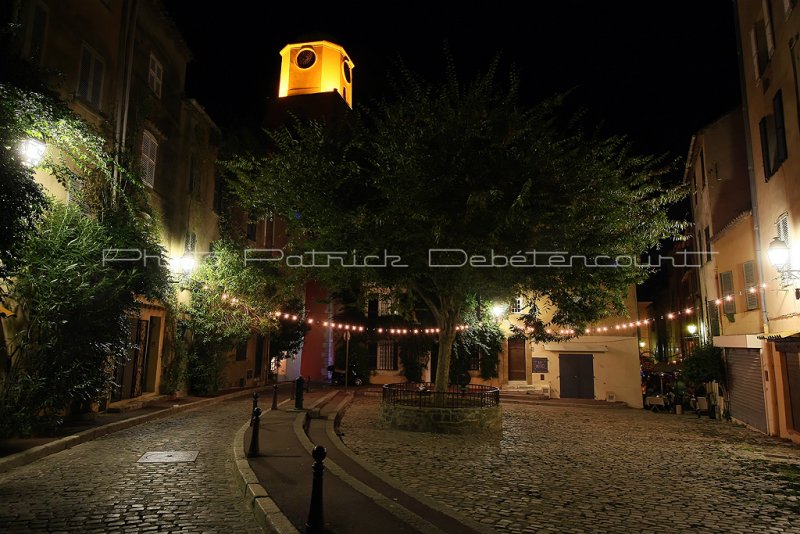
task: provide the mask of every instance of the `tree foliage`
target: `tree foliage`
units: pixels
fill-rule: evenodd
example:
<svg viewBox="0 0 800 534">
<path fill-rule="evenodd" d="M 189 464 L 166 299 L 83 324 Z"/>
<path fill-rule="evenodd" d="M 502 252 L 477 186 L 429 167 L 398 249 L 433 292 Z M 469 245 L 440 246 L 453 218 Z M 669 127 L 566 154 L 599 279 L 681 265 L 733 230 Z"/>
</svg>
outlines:
<svg viewBox="0 0 800 534">
<path fill-rule="evenodd" d="M 171 290 L 171 282 L 158 232 L 158 224 L 149 212 L 143 186 L 136 173 L 125 166 L 126 157 L 108 151 L 104 137 L 69 109 L 56 95 L 39 87 L 34 89 L 1 82 L 0 87 L 0 129 L 2 161 L 0 196 L 3 201 L 0 274 L 3 278 L 1 301 L 14 315 L 2 321 L 5 344 L 5 375 L 0 396 L 4 433 L 29 431 L 41 416 L 56 422 L 65 410 L 104 399 L 112 383 L 113 365 L 125 359 L 129 343 L 129 318 L 136 308 L 136 294 L 151 299 L 166 299 Z M 47 151 L 38 168 L 56 178 L 70 194 L 69 206 L 56 201 L 46 202 L 40 186 L 34 180 L 34 169 L 23 165 L 18 149 L 21 139 L 30 137 L 47 143 Z M 121 261 L 121 257 L 105 252 L 112 248 L 146 250 L 151 259 L 148 263 Z"/>
<path fill-rule="evenodd" d="M 700 384 L 715 381 L 725 384 L 725 366 L 721 349 L 708 342 L 704 342 L 695 347 L 691 354 L 683 362 L 683 372 L 686 379 L 695 384 Z"/>
<path fill-rule="evenodd" d="M 497 61 L 467 85 L 460 82 L 450 61 L 445 81 L 431 82 L 402 67 L 397 75 L 394 97 L 362 109 L 335 123 L 301 122 L 270 132 L 275 149 L 266 157 L 242 156 L 228 163 L 237 176 L 235 191 L 250 213 L 276 213 L 288 220 L 290 244 L 293 251 L 345 251 L 360 264 L 366 255 L 399 257 L 392 267 L 383 266 L 351 268 L 334 261 L 328 269 L 309 269 L 309 274 L 335 287 L 359 279 L 409 295 L 427 304 L 440 329 L 437 390 L 446 387 L 449 374 L 450 348 L 470 296 L 508 301 L 517 294 L 534 294 L 556 310 L 547 323 L 579 326 L 621 309 L 628 285 L 644 279 L 646 271 L 614 260 L 619 256 L 637 259 L 644 251 L 677 232 L 681 226 L 668 218 L 664 208 L 683 193 L 662 186 L 663 166 L 658 157 L 632 155 L 626 139 L 585 133 L 561 113 L 559 97 L 529 108 L 520 104 L 518 81 L 512 74 L 507 83 L 498 82 Z M 570 255 L 605 264 L 603 268 L 587 267 L 578 260 L 569 265 Z M 542 327 L 528 333 L 542 340 L 551 336 Z M 540 315 L 529 317 L 532 322 L 545 320 Z M 530 266 L 534 250 L 538 266 Z M 518 264 L 508 266 L 512 255 Z"/>
<path fill-rule="evenodd" d="M 216 391 L 223 382 L 225 367 L 225 355 L 236 346 L 246 342 L 253 334 L 266 335 L 277 327 L 278 319 L 274 312 L 285 299 L 288 289 L 281 281 L 280 275 L 273 267 L 273 262 L 246 261 L 242 248 L 229 239 L 224 238 L 214 244 L 213 251 L 192 274 L 186 286 L 192 296 L 183 308 L 191 335 L 189 354 L 190 385 L 195 392 L 206 393 Z"/>
</svg>

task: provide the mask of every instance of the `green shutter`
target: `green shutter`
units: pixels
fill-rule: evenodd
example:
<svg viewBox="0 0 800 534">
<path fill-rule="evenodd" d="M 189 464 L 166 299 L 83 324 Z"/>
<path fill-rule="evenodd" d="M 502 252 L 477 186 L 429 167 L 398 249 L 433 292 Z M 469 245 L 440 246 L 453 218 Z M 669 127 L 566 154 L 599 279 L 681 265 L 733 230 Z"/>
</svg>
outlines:
<svg viewBox="0 0 800 534">
<path fill-rule="evenodd" d="M 727 271 L 719 274 L 720 285 L 723 298 L 723 312 L 726 314 L 735 314 L 736 311 L 735 306 L 735 299 L 732 271 Z"/>
<path fill-rule="evenodd" d="M 758 308 L 758 291 L 756 281 L 755 265 L 753 261 L 748 261 L 743 263 L 744 280 L 746 295 L 746 310 L 753 310 Z"/>
</svg>

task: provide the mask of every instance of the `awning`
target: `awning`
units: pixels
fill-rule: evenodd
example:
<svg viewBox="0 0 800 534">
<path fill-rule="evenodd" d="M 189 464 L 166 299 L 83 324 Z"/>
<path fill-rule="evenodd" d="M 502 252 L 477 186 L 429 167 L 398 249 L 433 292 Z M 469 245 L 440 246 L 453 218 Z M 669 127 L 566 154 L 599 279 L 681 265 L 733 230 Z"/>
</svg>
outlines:
<svg viewBox="0 0 800 534">
<path fill-rule="evenodd" d="M 561 344 L 546 344 L 544 348 L 548 351 L 557 352 L 577 352 L 586 353 L 607 352 L 609 348 L 605 345 L 584 343 L 563 343 Z"/>
<path fill-rule="evenodd" d="M 761 334 L 757 335 L 757 338 L 761 340 L 775 341 L 792 339 L 795 340 L 800 340 L 800 331 L 791 330 L 789 331 L 780 331 L 771 333 Z"/>
</svg>

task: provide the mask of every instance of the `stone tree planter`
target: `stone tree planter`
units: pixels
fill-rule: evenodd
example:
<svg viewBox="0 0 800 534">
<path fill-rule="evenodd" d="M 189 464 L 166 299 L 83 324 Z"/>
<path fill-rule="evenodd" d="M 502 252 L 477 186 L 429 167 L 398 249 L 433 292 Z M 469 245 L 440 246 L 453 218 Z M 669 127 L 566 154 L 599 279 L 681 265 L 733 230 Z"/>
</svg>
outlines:
<svg viewBox="0 0 800 534">
<path fill-rule="evenodd" d="M 500 431 L 502 426 L 502 412 L 499 400 L 499 388 L 480 385 L 450 386 L 446 392 L 435 392 L 433 383 L 399 383 L 384 385 L 381 406 L 381 420 L 391 428 L 402 430 L 456 434 L 466 434 L 478 431 Z"/>
</svg>

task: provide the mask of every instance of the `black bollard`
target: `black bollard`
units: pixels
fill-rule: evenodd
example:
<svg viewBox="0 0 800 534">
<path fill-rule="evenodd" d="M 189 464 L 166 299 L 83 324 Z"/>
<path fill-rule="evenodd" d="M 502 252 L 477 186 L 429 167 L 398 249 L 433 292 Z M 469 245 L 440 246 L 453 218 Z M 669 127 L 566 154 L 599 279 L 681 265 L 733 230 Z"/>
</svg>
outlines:
<svg viewBox="0 0 800 534">
<path fill-rule="evenodd" d="M 294 400 L 295 398 L 296 382 L 292 380 L 292 384 L 290 394 L 290 400 Z"/>
<path fill-rule="evenodd" d="M 306 387 L 305 391 L 307 392 L 310 392 L 310 388 L 311 380 L 310 375 L 309 375 L 306 380 Z"/>
<path fill-rule="evenodd" d="M 253 398 L 253 404 L 252 409 L 254 410 L 257 408 L 258 404 L 258 400 L 259 396 L 257 392 L 254 391 L 252 396 Z M 251 416 L 250 426 L 252 426 L 253 422 L 253 420 Z"/>
<path fill-rule="evenodd" d="M 312 491 L 308 518 L 305 527 L 305 532 L 308 534 L 324 533 L 323 493 L 323 473 L 324 467 L 323 462 L 326 456 L 326 449 L 321 446 L 317 446 L 313 449 L 312 456 L 315 461 L 312 467 L 313 473 Z"/>
<path fill-rule="evenodd" d="M 274 383 L 273 388 L 273 393 L 271 410 L 277 410 L 278 408 L 278 400 L 277 402 L 278 394 L 278 385 Z"/>
<path fill-rule="evenodd" d="M 295 409 L 299 410 L 303 410 L 304 385 L 304 380 L 302 376 L 299 376 L 295 382 Z"/>
<path fill-rule="evenodd" d="M 259 436 L 260 418 L 262 411 L 258 406 L 253 411 L 251 422 L 252 430 L 251 439 L 247 456 L 251 458 L 259 455 Z"/>
</svg>

